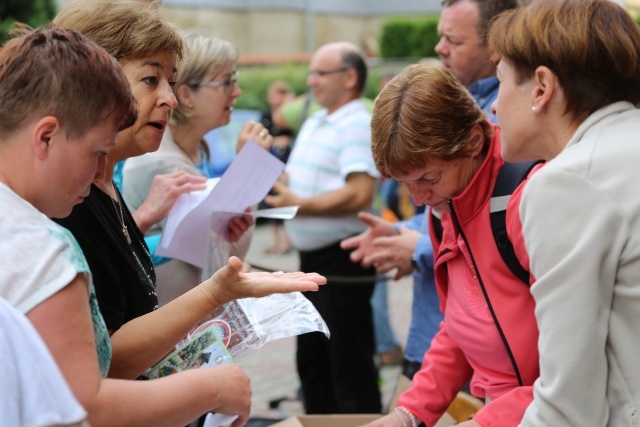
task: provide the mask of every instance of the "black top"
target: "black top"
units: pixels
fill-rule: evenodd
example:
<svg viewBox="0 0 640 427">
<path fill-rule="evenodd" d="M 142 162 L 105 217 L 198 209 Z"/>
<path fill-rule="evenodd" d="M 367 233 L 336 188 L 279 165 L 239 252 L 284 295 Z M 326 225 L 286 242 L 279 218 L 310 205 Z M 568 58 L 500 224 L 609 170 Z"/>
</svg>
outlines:
<svg viewBox="0 0 640 427">
<path fill-rule="evenodd" d="M 272 136 L 291 136 L 292 134 L 289 129 L 283 129 L 277 126 L 273 123 L 271 111 L 263 111 L 260 119 L 261 125 L 262 123 Z"/>
<path fill-rule="evenodd" d="M 292 134 L 290 130 L 286 129 L 282 129 L 275 125 L 272 120 L 272 115 L 271 111 L 263 111 L 260 120 L 261 124 L 269 131 L 270 135 L 275 137 L 280 136 L 287 136 L 291 137 Z M 269 150 L 274 156 L 286 164 L 291 151 L 291 144 L 285 148 L 271 146 Z"/>
<path fill-rule="evenodd" d="M 109 330 L 117 330 L 125 323 L 139 316 L 149 313 L 159 307 L 155 287 L 156 276 L 152 261 L 142 234 L 126 206 L 122 203 L 122 212 L 131 240 L 129 245 L 122 230 L 119 214 L 110 196 L 92 184 L 90 195 L 83 203 L 75 206 L 70 216 L 64 219 L 55 221 L 70 230 L 78 242 L 85 255 L 91 271 L 99 307 Z"/>
</svg>

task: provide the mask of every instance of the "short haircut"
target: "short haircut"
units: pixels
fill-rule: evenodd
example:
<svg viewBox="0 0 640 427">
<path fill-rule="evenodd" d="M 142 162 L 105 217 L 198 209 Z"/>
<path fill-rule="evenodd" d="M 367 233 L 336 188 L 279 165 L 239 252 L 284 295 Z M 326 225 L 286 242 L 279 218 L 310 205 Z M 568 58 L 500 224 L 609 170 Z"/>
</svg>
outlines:
<svg viewBox="0 0 640 427">
<path fill-rule="evenodd" d="M 477 31 L 482 44 L 485 45 L 487 44 L 489 30 L 492 20 L 501 13 L 518 7 L 518 0 L 442 0 L 442 8 L 451 6 L 462 1 L 468 1 L 475 4 L 478 9 L 479 17 Z"/>
<path fill-rule="evenodd" d="M 8 41 L 0 51 L 0 140 L 19 130 L 30 120 L 48 115 L 54 116 L 60 121 L 69 137 L 80 137 L 107 118 L 113 119 L 119 130 L 131 126 L 137 118 L 137 105 L 131 93 L 129 82 L 117 61 L 104 50 L 75 31 L 59 29 L 38 29 L 28 32 L 24 29 L 19 32 L 20 36 Z"/>
<path fill-rule="evenodd" d="M 163 17 L 157 5 L 152 2 L 146 2 L 138 0 L 74 0 L 63 7 L 53 21 L 53 25 L 78 31 L 101 46 L 117 59 L 130 58 L 145 58 L 160 52 L 174 52 L 180 60 L 184 53 L 184 42 L 176 26 L 166 21 Z"/>
<path fill-rule="evenodd" d="M 352 68 L 356 71 L 357 77 L 357 82 L 356 91 L 358 95 L 362 95 L 366 84 L 367 76 L 367 65 L 363 53 L 358 49 L 347 47 L 345 47 L 342 52 L 342 62 L 344 67 Z"/>
<path fill-rule="evenodd" d="M 282 80 L 276 80 L 272 82 L 268 85 L 268 90 L 273 90 L 281 94 L 294 94 L 294 92 L 291 87 L 288 83 Z"/>
<path fill-rule="evenodd" d="M 189 34 L 185 37 L 187 54 L 186 60 L 179 67 L 174 88 L 176 91 L 183 84 L 196 88 L 198 84 L 208 79 L 211 79 L 218 75 L 224 68 L 230 65 L 235 67 L 238 59 L 238 52 L 235 46 L 230 42 L 211 36 L 207 36 L 195 34 Z M 172 124 L 188 122 L 191 118 L 191 110 L 183 105 L 179 104 L 173 111 Z"/>
<path fill-rule="evenodd" d="M 567 99 L 566 112 L 579 122 L 597 110 L 616 101 L 628 101 L 634 104 L 640 103 L 640 28 L 622 7 L 608 0 L 579 1 L 575 0 L 535 0 L 530 5 L 499 17 L 491 29 L 489 42 L 493 49 L 515 69 L 517 83 L 521 83 L 534 75 L 538 66 L 546 66 L 556 75 Z"/>
<path fill-rule="evenodd" d="M 470 144 L 470 132 L 475 125 L 480 125 L 485 135 L 485 140 L 489 141 L 493 134 L 492 128 L 483 112 L 468 91 L 451 72 L 440 67 L 427 65 L 410 65 L 388 83 L 376 99 L 371 121 L 373 157 L 378 170 L 384 177 L 393 177 L 404 176 L 423 167 L 434 159 L 449 160 L 470 155 L 472 148 Z"/>
</svg>

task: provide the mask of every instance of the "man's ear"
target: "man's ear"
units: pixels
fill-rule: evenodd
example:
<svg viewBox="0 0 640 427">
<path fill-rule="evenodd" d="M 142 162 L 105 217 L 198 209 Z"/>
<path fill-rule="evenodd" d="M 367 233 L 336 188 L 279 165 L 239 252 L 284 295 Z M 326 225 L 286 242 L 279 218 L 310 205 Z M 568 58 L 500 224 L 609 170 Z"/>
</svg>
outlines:
<svg viewBox="0 0 640 427">
<path fill-rule="evenodd" d="M 348 90 L 354 90 L 357 86 L 358 82 L 358 78 L 356 70 L 353 68 L 349 68 L 349 69 L 345 71 L 345 85 Z"/>
<path fill-rule="evenodd" d="M 64 134 L 60 121 L 55 116 L 45 116 L 37 121 L 33 129 L 32 140 L 32 147 L 38 159 L 42 160 L 46 158 L 57 140 Z"/>
<path fill-rule="evenodd" d="M 534 111 L 542 111 L 551 104 L 551 102 L 558 93 L 558 80 L 556 75 L 547 66 L 538 66 L 534 73 L 532 94 Z"/>
</svg>

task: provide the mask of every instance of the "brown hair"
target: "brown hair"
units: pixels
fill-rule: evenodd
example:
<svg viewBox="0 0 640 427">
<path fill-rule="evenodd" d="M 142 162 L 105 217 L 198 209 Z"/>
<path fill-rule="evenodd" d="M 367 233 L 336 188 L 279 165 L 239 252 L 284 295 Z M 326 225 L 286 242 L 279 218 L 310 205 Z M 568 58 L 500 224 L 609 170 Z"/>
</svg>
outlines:
<svg viewBox="0 0 640 427">
<path fill-rule="evenodd" d="M 481 110 L 467 90 L 451 72 L 440 67 L 425 65 L 410 65 L 388 83 L 376 99 L 371 122 L 372 132 L 372 151 L 376 166 L 383 176 L 401 176 L 423 167 L 432 158 L 448 160 L 469 155 L 473 147 L 469 145 L 471 129 L 476 125 L 481 125 L 487 144 L 493 134 L 492 126 L 487 122 L 485 113 Z"/>
<path fill-rule="evenodd" d="M 629 101 L 636 104 L 640 101 L 640 28 L 623 8 L 608 0 L 536 0 L 526 7 L 515 10 L 499 17 L 492 26 L 489 39 L 491 47 L 515 68 L 517 84 L 533 76 L 538 66 L 546 66 L 556 75 L 567 99 L 566 112 L 574 119 L 581 121 L 598 109 L 617 101 Z"/>
<path fill-rule="evenodd" d="M 0 137 L 5 137 L 20 129 L 23 124 L 37 116 L 51 115 L 57 117 L 69 137 L 79 137 L 108 117 L 113 118 L 119 130 L 131 126 L 137 118 L 137 105 L 131 93 L 129 82 L 117 61 L 104 50 L 75 31 L 59 29 L 37 29 L 29 32 L 23 27 L 17 32 L 20 36 L 9 41 L 0 51 Z"/>
<path fill-rule="evenodd" d="M 488 35 L 491 22 L 496 16 L 505 11 L 516 8 L 518 5 L 518 0 L 443 0 L 441 4 L 443 8 L 451 6 L 462 1 L 468 1 L 475 4 L 477 6 L 479 19 L 477 25 L 477 31 L 480 40 L 483 45 L 487 44 Z"/>
<path fill-rule="evenodd" d="M 282 80 L 276 80 L 269 84 L 268 89 L 269 90 L 274 90 L 279 93 L 284 95 L 285 94 L 289 94 L 293 95 L 294 93 L 289 84 L 286 82 Z"/>
<path fill-rule="evenodd" d="M 61 9 L 53 21 L 53 25 L 78 31 L 101 46 L 117 59 L 128 58 L 144 58 L 160 52 L 173 52 L 181 59 L 184 53 L 184 42 L 176 26 L 166 21 L 163 17 L 157 5 L 152 2 L 145 2 L 137 0 L 74 0 Z"/>
<path fill-rule="evenodd" d="M 368 71 L 365 58 L 363 52 L 355 46 L 349 46 L 348 44 L 343 47 L 342 54 L 342 64 L 346 67 L 353 68 L 356 72 L 357 77 L 356 92 L 358 96 L 361 96 L 365 88 Z"/>
</svg>

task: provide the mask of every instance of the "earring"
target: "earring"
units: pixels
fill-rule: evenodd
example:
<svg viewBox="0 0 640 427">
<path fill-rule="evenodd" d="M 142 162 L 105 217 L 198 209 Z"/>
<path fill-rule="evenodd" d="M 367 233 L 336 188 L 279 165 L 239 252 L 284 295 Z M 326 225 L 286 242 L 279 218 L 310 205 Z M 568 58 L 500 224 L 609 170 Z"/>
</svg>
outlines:
<svg viewBox="0 0 640 427">
<path fill-rule="evenodd" d="M 190 103 L 188 106 L 189 108 L 193 108 L 193 104 Z"/>
<path fill-rule="evenodd" d="M 537 109 L 537 107 L 536 106 L 532 106 L 531 109 L 532 111 L 536 111 Z"/>
</svg>

